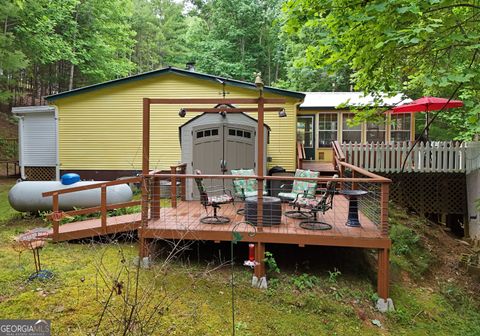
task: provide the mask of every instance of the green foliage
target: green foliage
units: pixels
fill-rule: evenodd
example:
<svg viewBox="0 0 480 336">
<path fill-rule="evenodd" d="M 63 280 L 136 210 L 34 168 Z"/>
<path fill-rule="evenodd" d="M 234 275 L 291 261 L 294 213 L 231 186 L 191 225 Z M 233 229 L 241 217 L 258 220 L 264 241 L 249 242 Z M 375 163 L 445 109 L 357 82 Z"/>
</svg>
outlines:
<svg viewBox="0 0 480 336">
<path fill-rule="evenodd" d="M 276 20 L 279 12 L 280 0 L 246 0 L 242 1 L 228 0 L 219 0 L 215 1 L 194 1 L 194 7 L 191 11 L 188 22 L 187 41 L 190 50 L 189 59 L 197 61 L 197 70 L 208 73 L 238 79 L 252 81 L 254 71 L 261 71 L 265 82 L 269 84 L 277 80 L 282 69 L 281 46 L 278 38 L 279 26 Z"/>
<path fill-rule="evenodd" d="M 436 259 L 426 250 L 420 238 L 419 234 L 410 228 L 397 222 L 396 219 L 391 220 L 390 236 L 392 240 L 392 248 L 391 261 L 393 265 L 407 272 L 415 278 L 421 278 L 429 269 Z"/>
<path fill-rule="evenodd" d="M 292 276 L 292 282 L 295 287 L 299 290 L 302 291 L 306 289 L 311 289 L 320 282 L 320 279 L 314 275 L 310 275 L 306 273 L 296 276 Z"/>
<path fill-rule="evenodd" d="M 425 0 L 406 1 L 402 0 L 376 1 L 326 0 L 319 1 L 304 0 L 288 0 L 283 7 L 286 22 L 283 30 L 293 38 L 304 39 L 306 35 L 308 42 L 304 45 L 305 53 L 304 64 L 317 69 L 329 69 L 334 73 L 349 67 L 352 72 L 351 79 L 357 89 L 367 92 L 404 92 L 414 98 L 424 95 L 432 95 L 459 98 L 465 101 L 465 108 L 453 110 L 439 114 L 439 118 L 449 125 L 461 139 L 472 139 L 472 135 L 480 133 L 480 90 L 477 84 L 480 79 L 479 55 L 480 47 L 477 15 L 480 7 L 474 4 L 467 5 L 446 0 Z"/>
<path fill-rule="evenodd" d="M 267 270 L 271 273 L 275 274 L 279 274 L 280 272 L 280 268 L 279 268 L 275 259 L 272 253 L 267 251 L 266 250 L 264 261 L 267 267 Z"/>
<path fill-rule="evenodd" d="M 333 271 L 328 271 L 329 277 L 328 276 L 328 281 L 333 284 L 337 283 L 338 279 L 342 273 L 336 268 L 335 267 Z"/>
<path fill-rule="evenodd" d="M 392 252 L 397 255 L 407 255 L 412 253 L 417 246 L 419 242 L 420 238 L 413 230 L 402 225 L 392 225 L 390 232 L 391 237 L 393 242 L 392 248 Z"/>
</svg>

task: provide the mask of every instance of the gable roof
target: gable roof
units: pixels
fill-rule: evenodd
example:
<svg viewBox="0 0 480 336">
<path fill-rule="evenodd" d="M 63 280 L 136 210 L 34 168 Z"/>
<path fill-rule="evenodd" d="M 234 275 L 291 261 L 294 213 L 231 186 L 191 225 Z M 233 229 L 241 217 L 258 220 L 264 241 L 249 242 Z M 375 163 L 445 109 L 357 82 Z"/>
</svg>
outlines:
<svg viewBox="0 0 480 336">
<path fill-rule="evenodd" d="M 160 69 L 135 75 L 118 79 L 108 81 L 63 92 L 56 94 L 45 96 L 45 99 L 50 102 L 59 99 L 103 88 L 125 83 L 168 74 L 173 74 L 205 80 L 212 81 L 218 83 L 249 89 L 256 89 L 255 83 L 246 82 L 202 73 L 171 67 Z M 276 88 L 265 86 L 263 91 L 280 95 L 302 99 L 306 96 L 304 93 Z"/>
<path fill-rule="evenodd" d="M 362 92 L 305 92 L 305 100 L 299 107 L 300 109 L 305 110 L 323 108 L 334 108 L 342 104 L 346 104 L 355 106 L 372 105 L 374 104 L 374 97 L 369 94 L 366 95 Z M 403 104 L 411 101 L 412 99 L 406 98 L 404 94 L 399 93 L 392 97 L 388 97 L 388 95 L 383 93 L 379 93 L 383 100 L 384 106 L 394 106 Z"/>
</svg>

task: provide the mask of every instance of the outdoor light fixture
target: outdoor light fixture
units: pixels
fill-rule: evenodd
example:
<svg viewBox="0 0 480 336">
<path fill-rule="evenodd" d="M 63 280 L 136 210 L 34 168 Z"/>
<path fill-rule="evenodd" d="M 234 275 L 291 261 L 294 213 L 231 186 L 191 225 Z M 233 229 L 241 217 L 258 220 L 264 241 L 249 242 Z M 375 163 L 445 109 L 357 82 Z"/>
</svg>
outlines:
<svg viewBox="0 0 480 336">
<path fill-rule="evenodd" d="M 180 118 L 181 116 L 182 118 L 186 116 L 186 110 L 185 108 L 181 108 L 178 114 L 179 114 Z"/>
<path fill-rule="evenodd" d="M 279 110 L 278 115 L 280 118 L 286 117 L 287 115 L 285 108 L 281 108 L 283 109 Z"/>
<path fill-rule="evenodd" d="M 264 84 L 264 83 L 261 77 L 261 72 L 257 72 L 259 73 L 254 73 L 256 77 L 255 79 L 255 83 L 256 87 L 260 90 L 263 90 Z"/>
<path fill-rule="evenodd" d="M 226 116 L 226 111 L 222 111 L 218 113 L 221 115 L 224 119 Z"/>
</svg>

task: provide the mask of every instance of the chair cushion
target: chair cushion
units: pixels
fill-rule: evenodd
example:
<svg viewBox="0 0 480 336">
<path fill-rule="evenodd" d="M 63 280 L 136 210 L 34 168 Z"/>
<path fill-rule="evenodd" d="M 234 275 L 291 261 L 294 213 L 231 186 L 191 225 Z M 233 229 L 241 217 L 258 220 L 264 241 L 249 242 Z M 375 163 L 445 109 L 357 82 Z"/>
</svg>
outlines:
<svg viewBox="0 0 480 336">
<path fill-rule="evenodd" d="M 319 205 L 320 201 L 319 199 L 315 198 L 310 198 L 301 197 L 297 198 L 293 205 L 297 207 L 309 209 L 311 209 L 315 208 Z"/>
<path fill-rule="evenodd" d="M 256 179 L 234 179 L 233 182 L 235 196 L 243 198 L 249 197 L 247 193 L 255 192 L 255 197 L 258 184 Z M 251 176 L 255 175 L 254 169 L 237 169 L 235 170 L 231 170 L 232 175 L 238 175 Z M 264 181 L 264 191 L 266 188 L 266 181 Z"/>
<path fill-rule="evenodd" d="M 250 192 L 245 192 L 245 198 L 250 197 L 258 196 L 257 195 L 257 191 L 252 191 Z M 264 190 L 263 195 L 267 195 L 267 192 L 265 191 Z"/>
<path fill-rule="evenodd" d="M 210 196 L 208 198 L 208 205 L 217 204 L 223 204 L 233 202 L 233 197 L 227 194 L 222 194 L 224 195 Z"/>
<path fill-rule="evenodd" d="M 293 193 L 280 192 L 278 195 L 279 198 L 288 200 L 292 200 L 292 201 L 296 199 L 298 194 L 291 192 Z"/>
<path fill-rule="evenodd" d="M 314 196 L 315 194 L 317 183 L 316 181 L 311 182 L 309 181 L 301 181 L 295 180 L 292 187 L 292 193 L 299 194 L 304 194 L 306 191 L 308 196 Z M 311 177 L 316 178 L 319 176 L 319 172 L 314 171 L 297 169 L 295 175 L 295 177 Z"/>
</svg>

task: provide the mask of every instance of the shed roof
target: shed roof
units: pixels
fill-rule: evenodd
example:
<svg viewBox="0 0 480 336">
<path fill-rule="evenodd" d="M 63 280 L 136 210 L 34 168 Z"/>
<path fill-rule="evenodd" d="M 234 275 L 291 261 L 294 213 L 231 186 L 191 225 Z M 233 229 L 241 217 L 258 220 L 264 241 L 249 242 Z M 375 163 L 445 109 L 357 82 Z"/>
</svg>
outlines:
<svg viewBox="0 0 480 336">
<path fill-rule="evenodd" d="M 12 113 L 15 114 L 21 114 L 40 113 L 51 112 L 55 112 L 55 108 L 53 106 L 43 105 L 41 106 L 32 106 L 16 107 L 12 107 Z"/>
<path fill-rule="evenodd" d="M 206 80 L 249 89 L 256 89 L 255 83 L 253 83 L 226 78 L 192 71 L 179 69 L 172 67 L 169 67 L 160 69 L 135 75 L 104 82 L 67 91 L 44 97 L 48 101 L 53 101 L 62 98 L 71 96 L 82 93 L 91 91 L 110 86 L 121 84 L 132 81 L 140 80 L 153 77 L 169 74 L 173 74 Z M 306 96 L 304 93 L 265 86 L 263 91 L 277 94 L 302 99 Z"/>
<path fill-rule="evenodd" d="M 300 109 L 329 108 L 334 108 L 342 104 L 346 104 L 355 106 L 374 105 L 374 97 L 369 94 L 366 95 L 362 92 L 305 92 L 305 97 L 304 102 L 300 105 Z M 388 97 L 388 95 L 384 93 L 379 93 L 383 100 L 383 106 L 393 106 L 405 103 L 412 101 L 401 93 L 399 93 L 392 97 Z"/>
</svg>

